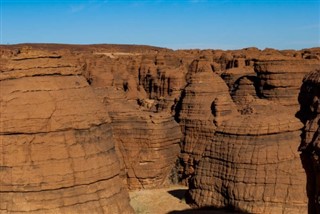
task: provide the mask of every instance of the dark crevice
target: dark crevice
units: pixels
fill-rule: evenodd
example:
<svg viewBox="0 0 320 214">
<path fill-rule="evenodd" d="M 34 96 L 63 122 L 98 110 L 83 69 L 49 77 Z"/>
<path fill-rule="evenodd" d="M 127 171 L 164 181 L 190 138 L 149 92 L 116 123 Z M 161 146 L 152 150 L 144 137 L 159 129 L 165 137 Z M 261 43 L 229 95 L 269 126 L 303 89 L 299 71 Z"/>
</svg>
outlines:
<svg viewBox="0 0 320 214">
<path fill-rule="evenodd" d="M 317 120 L 318 110 L 320 104 L 315 97 L 320 97 L 320 89 L 318 85 L 310 81 L 304 79 L 303 83 L 300 89 L 300 92 L 298 96 L 298 100 L 300 105 L 300 109 L 296 115 L 305 125 L 304 129 L 301 135 L 301 143 L 298 149 L 301 152 L 300 157 L 302 165 L 305 171 L 307 180 L 306 187 L 306 191 L 308 199 L 308 214 L 319 214 L 320 210 L 320 189 L 319 185 L 320 179 L 320 166 L 319 159 L 320 155 L 318 146 L 317 145 L 320 132 L 320 121 L 314 121 Z M 317 125 L 318 129 L 313 133 L 311 131 L 313 125 Z"/>
<path fill-rule="evenodd" d="M 176 104 L 175 103 L 174 109 L 175 115 L 174 113 L 174 118 L 177 123 L 180 123 L 180 112 L 182 109 L 182 103 L 184 98 L 185 98 L 186 95 L 185 88 L 181 93 L 180 97 Z"/>
</svg>

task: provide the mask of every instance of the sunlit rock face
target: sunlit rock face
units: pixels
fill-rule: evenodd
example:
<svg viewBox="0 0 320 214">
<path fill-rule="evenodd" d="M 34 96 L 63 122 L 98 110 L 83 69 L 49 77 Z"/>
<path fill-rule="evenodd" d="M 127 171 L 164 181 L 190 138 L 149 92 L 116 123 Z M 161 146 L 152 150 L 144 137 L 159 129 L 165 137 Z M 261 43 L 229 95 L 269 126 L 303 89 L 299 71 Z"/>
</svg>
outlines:
<svg viewBox="0 0 320 214">
<path fill-rule="evenodd" d="M 203 153 L 198 160 L 189 184 L 189 203 L 198 207 L 226 207 L 236 210 L 252 213 L 307 213 L 310 200 L 310 195 L 306 188 L 308 181 L 305 169 L 305 165 L 298 150 L 300 144 L 303 125 L 296 116 L 299 107 L 298 96 L 304 75 L 311 71 L 318 72 L 320 64 L 317 57 L 309 57 L 317 54 L 303 52 L 299 54 L 279 52 L 272 50 L 267 50 L 259 52 L 249 50 L 248 52 L 242 52 L 246 61 L 242 63 L 233 55 L 221 55 L 220 59 L 224 59 L 226 67 L 222 67 L 221 75 L 229 88 L 229 92 L 239 114 L 232 114 L 225 118 L 218 124 L 212 115 L 208 122 L 213 127 L 208 138 L 201 144 L 196 144 L 194 148 L 204 148 Z M 317 185 L 314 181 L 310 188 L 316 189 Z M 202 83 L 207 81 L 208 77 L 198 80 Z M 224 90 L 220 90 L 221 94 L 229 95 Z M 212 87 L 219 85 L 211 81 Z M 313 125 L 313 133 L 318 126 Z M 208 95 L 206 100 L 210 100 Z M 203 113 L 207 116 L 211 114 Z"/>
<path fill-rule="evenodd" d="M 300 89 L 302 82 L 303 77 L 309 72 L 319 68 L 319 60 L 313 59 L 302 59 L 298 60 L 264 61 L 256 63 L 255 69 L 257 73 L 259 79 L 260 85 L 260 91 L 261 95 L 266 99 L 274 101 L 281 104 L 285 106 L 295 106 L 299 109 L 299 104 L 297 99 Z"/>
<path fill-rule="evenodd" d="M 109 116 L 105 108 L 98 100 L 84 77 L 79 76 L 80 70 L 74 58 L 44 51 L 27 50 L 20 50 L 16 55 L 1 55 L 1 80 L 0 91 L 1 95 L 0 140 L 0 150 L 1 154 L 0 163 L 0 213 L 20 213 L 24 212 L 33 213 L 134 213 L 129 204 L 128 194 L 119 177 L 119 161 L 115 151 Z"/>
<path fill-rule="evenodd" d="M 120 159 L 120 166 L 122 170 L 121 176 L 123 181 L 130 190 L 137 189 L 158 188 L 171 183 L 171 176 L 180 152 L 180 146 L 181 132 L 179 124 L 175 121 L 172 115 L 172 107 L 177 96 L 179 96 L 179 89 L 180 81 L 179 76 L 183 76 L 183 73 L 178 73 L 180 64 L 174 56 L 165 56 L 154 54 L 123 54 L 116 59 L 105 56 L 86 58 L 86 62 L 88 66 L 88 72 L 93 77 L 91 86 L 96 94 L 105 105 L 111 119 L 113 132 L 113 137 L 115 141 L 116 151 Z M 178 71 L 176 75 L 174 71 Z"/>
<path fill-rule="evenodd" d="M 110 45 L 25 45 L 1 46 L 0 71 L 0 136 L 0 213 L 28 212 L 37 213 L 132 213 L 126 189 L 158 188 L 180 179 L 190 186 L 188 201 L 195 206 L 226 207 L 252 213 L 313 213 L 318 206 L 315 202 L 319 195 L 318 163 L 319 113 L 318 109 L 320 56 L 320 48 L 306 49 L 301 51 L 248 48 L 234 51 L 210 50 L 175 50 L 146 46 Z"/>
<path fill-rule="evenodd" d="M 95 93 L 104 100 L 104 104 L 108 107 L 108 111 L 112 122 L 113 136 L 116 146 L 116 151 L 120 159 L 123 179 L 129 189 L 141 189 L 158 188 L 170 184 L 170 176 L 180 151 L 180 145 L 181 131 L 179 126 L 170 114 L 165 112 L 159 113 L 152 112 L 146 107 L 139 106 L 135 103 L 130 102 L 123 99 L 124 94 L 120 91 L 112 88 L 95 88 Z"/>
<path fill-rule="evenodd" d="M 220 76 L 212 71 L 209 63 L 204 60 L 195 60 L 190 66 L 187 76 L 187 85 L 183 92 L 180 102 L 180 108 L 177 113 L 177 117 L 181 126 L 183 135 L 180 158 L 183 166 L 182 176 L 186 179 L 190 178 L 194 173 L 199 161 L 203 155 L 206 146 L 212 143 L 212 141 L 216 127 L 223 121 L 237 114 L 236 107 L 229 94 L 227 85 Z"/>
<path fill-rule="evenodd" d="M 111 113 L 111 117 L 113 122 L 114 137 L 116 141 L 120 156 L 122 157 L 127 179 L 127 184 L 129 189 L 140 189 L 155 188 L 170 184 L 170 174 L 174 166 L 180 150 L 179 145 L 181 134 L 180 127 L 172 118 L 165 114 L 161 115 L 152 113 L 145 115 L 136 111 L 128 112 L 119 111 Z"/>
<path fill-rule="evenodd" d="M 285 113 L 279 113 L 272 115 L 242 115 L 229 120 L 225 122 L 216 129 L 212 144 L 208 145 L 201 160 L 190 187 L 190 195 L 194 203 L 198 206 L 232 207 L 238 210 L 253 213 L 306 213 L 307 207 L 307 198 L 305 188 L 306 178 L 297 149 L 300 143 L 300 131 L 303 126 L 298 119 Z"/>
</svg>

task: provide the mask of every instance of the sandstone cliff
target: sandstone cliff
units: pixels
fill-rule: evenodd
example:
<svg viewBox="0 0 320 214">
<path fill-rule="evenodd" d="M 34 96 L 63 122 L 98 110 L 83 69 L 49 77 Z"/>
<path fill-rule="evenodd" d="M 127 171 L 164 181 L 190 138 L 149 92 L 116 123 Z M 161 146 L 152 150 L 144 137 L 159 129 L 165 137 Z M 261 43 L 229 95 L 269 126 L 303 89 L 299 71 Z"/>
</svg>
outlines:
<svg viewBox="0 0 320 214">
<path fill-rule="evenodd" d="M 1 212 L 84 212 L 88 210 L 103 213 L 131 212 L 125 186 L 130 189 L 155 188 L 172 182 L 177 176 L 190 186 L 189 197 L 190 203 L 196 206 L 227 207 L 252 213 L 307 213 L 317 209 L 314 201 L 319 195 L 318 163 L 319 107 L 319 88 L 320 52 L 318 48 L 297 51 L 249 48 L 235 51 L 209 50 L 174 50 L 145 46 L 109 45 L 93 45 L 87 46 L 34 44 L 27 45 L 1 46 L 0 76 L 1 90 L 1 121 L 0 204 Z M 297 150 L 300 144 L 301 155 Z"/>
<path fill-rule="evenodd" d="M 195 174 L 190 189 L 190 194 L 192 198 L 198 206 L 232 207 L 238 210 L 253 213 L 306 213 L 306 206 L 307 200 L 305 188 L 306 179 L 297 148 L 300 142 L 300 130 L 302 126 L 301 122 L 293 116 L 285 113 L 276 113 L 268 112 L 270 115 L 264 113 L 258 114 L 242 115 L 229 120 L 220 125 L 216 130 L 212 139 L 212 143 L 208 145 Z"/>
<path fill-rule="evenodd" d="M 150 112 L 148 108 L 140 107 L 135 103 L 128 101 L 124 102 L 124 93 L 118 90 L 111 88 L 96 88 L 95 91 L 104 100 L 104 104 L 109 107 L 109 113 L 112 122 L 113 136 L 116 143 L 116 148 L 121 161 L 121 166 L 123 173 L 124 181 L 129 189 L 156 188 L 167 184 L 171 181 L 169 177 L 174 166 L 180 150 L 179 144 L 181 136 L 180 126 L 173 119 L 170 114 Z"/>
<path fill-rule="evenodd" d="M 86 57 L 85 63 L 86 73 L 95 92 L 106 106 L 112 121 L 113 134 L 116 144 L 116 148 L 121 161 L 122 175 L 127 186 L 130 189 L 153 188 L 162 186 L 170 182 L 170 175 L 180 151 L 180 144 L 181 132 L 179 126 L 171 115 L 171 108 L 174 103 L 174 96 L 181 95 L 176 87 L 175 75 L 170 73 L 180 65 L 177 59 L 152 53 L 148 55 L 140 53 L 125 53 L 109 55 L 104 52 L 94 57 Z"/>
<path fill-rule="evenodd" d="M 302 83 L 301 81 L 305 75 L 311 71 L 313 71 L 319 67 L 319 60 L 313 59 L 305 60 L 302 59 L 298 60 L 294 60 L 272 61 L 265 61 L 257 62 L 255 67 L 258 77 L 259 81 L 260 93 L 263 98 L 268 100 L 272 100 L 285 106 L 291 106 L 296 105 L 299 109 L 299 104 L 297 99 L 300 89 Z"/>
<path fill-rule="evenodd" d="M 1 55 L 1 82 L 0 90 L 1 94 L 0 143 L 0 213 L 109 213 L 132 213 L 133 211 L 129 204 L 128 194 L 119 177 L 119 162 L 115 152 L 109 116 L 105 108 L 98 100 L 84 77 L 79 76 L 80 70 L 75 59 L 46 51 L 22 49 L 17 52 L 12 52 L 12 55 L 6 54 Z"/>
<path fill-rule="evenodd" d="M 299 97 L 301 108 L 299 114 L 300 117 L 305 124 L 304 131 L 302 137 L 302 141 L 299 150 L 302 151 L 302 162 L 304 166 L 307 176 L 308 181 L 307 184 L 307 191 L 309 198 L 309 213 L 320 213 L 320 164 L 319 160 L 320 156 L 320 71 L 318 70 L 306 75 L 303 81 L 303 83 Z"/>
<path fill-rule="evenodd" d="M 220 55 L 221 71 L 219 71 L 229 88 L 229 92 L 238 110 L 238 114 L 233 114 L 229 117 L 222 118 L 221 122 L 217 123 L 213 116 L 205 126 L 198 126 L 198 133 L 211 126 L 210 137 L 194 148 L 206 148 L 198 161 L 194 175 L 190 180 L 189 201 L 193 204 L 201 207 L 205 206 L 224 207 L 251 213 L 308 213 L 307 203 L 310 198 L 305 188 L 307 182 L 306 175 L 297 149 L 301 141 L 300 135 L 303 126 L 295 116 L 299 107 L 298 98 L 303 76 L 310 71 L 316 71 L 320 65 L 317 57 L 305 57 L 306 53 L 280 52 L 272 50 L 259 51 L 253 50 L 243 50 L 242 52 Z M 212 100 L 213 93 L 209 93 L 203 100 Z M 190 134 L 191 139 L 200 139 L 196 134 Z M 212 115 L 207 106 L 207 113 L 202 115 Z M 218 86 L 212 81 L 211 87 Z M 225 89 L 218 92 L 225 94 Z M 209 78 L 202 78 L 202 82 Z M 188 139 L 187 132 L 184 139 Z M 198 124 L 195 119 L 193 124 Z M 230 95 L 226 93 L 225 98 Z M 316 186 L 315 182 L 312 187 Z"/>
<path fill-rule="evenodd" d="M 181 153 L 182 167 L 183 165 L 182 175 L 184 179 L 189 179 L 194 173 L 198 163 L 202 157 L 206 146 L 212 143 L 214 132 L 217 126 L 225 119 L 237 114 L 236 107 L 229 94 L 227 86 L 220 76 L 212 71 L 210 64 L 207 60 L 196 60 L 193 61 L 187 74 L 187 85 L 183 91 L 177 111 L 176 116 L 182 128 L 183 136 L 182 140 Z"/>
</svg>

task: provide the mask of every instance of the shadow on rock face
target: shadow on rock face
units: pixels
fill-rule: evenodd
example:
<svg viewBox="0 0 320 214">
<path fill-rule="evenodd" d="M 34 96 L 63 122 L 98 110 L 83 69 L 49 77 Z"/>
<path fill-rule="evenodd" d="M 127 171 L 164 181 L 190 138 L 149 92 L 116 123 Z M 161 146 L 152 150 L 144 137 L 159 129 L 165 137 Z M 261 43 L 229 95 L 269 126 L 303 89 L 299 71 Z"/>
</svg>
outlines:
<svg viewBox="0 0 320 214">
<path fill-rule="evenodd" d="M 300 156 L 302 165 L 306 173 L 307 179 L 306 189 L 308 200 L 308 213 L 311 214 L 316 214 L 316 207 L 314 201 L 315 201 L 316 187 L 315 189 L 316 183 L 316 174 L 314 170 L 312 159 L 307 152 L 303 152 Z"/>
<path fill-rule="evenodd" d="M 319 101 L 320 93 L 320 71 L 317 70 L 306 75 L 303 81 L 298 98 L 300 106 L 300 111 L 296 115 L 305 125 L 305 126 L 301 135 L 301 144 L 298 149 L 301 153 L 300 158 L 301 158 L 301 162 L 306 173 L 307 180 L 306 189 L 307 194 L 308 198 L 308 214 L 316 214 L 320 212 L 320 167 L 319 157 L 320 133 L 320 105 Z"/>
<path fill-rule="evenodd" d="M 233 213 L 238 214 L 242 214 L 245 212 L 233 211 L 226 209 L 221 209 L 213 207 L 202 207 L 200 208 L 196 208 L 192 209 L 192 208 L 184 210 L 174 211 L 169 212 L 168 214 L 193 214 L 197 213 L 204 214 L 228 214 Z M 184 200 L 188 201 L 188 190 L 186 189 L 177 189 L 175 190 L 171 190 L 167 192 L 180 200 Z"/>
<path fill-rule="evenodd" d="M 168 191 L 168 193 L 177 198 L 181 200 L 185 199 L 187 193 L 187 189 L 178 189 L 176 190 L 172 190 Z"/>
<path fill-rule="evenodd" d="M 298 99 L 300 106 L 300 110 L 297 112 L 296 117 L 300 119 L 304 124 L 312 117 L 312 113 L 310 109 L 310 108 L 312 101 L 312 93 L 313 91 L 311 85 L 306 82 L 304 82 L 300 88 L 300 93 L 299 91 Z"/>
<path fill-rule="evenodd" d="M 196 213 L 203 214 L 232 214 L 230 213 L 239 214 L 244 214 L 244 212 L 229 211 L 229 210 L 213 208 L 211 207 L 205 207 L 201 208 L 195 209 L 190 209 L 178 211 L 172 211 L 167 214 L 198 214 Z"/>
</svg>

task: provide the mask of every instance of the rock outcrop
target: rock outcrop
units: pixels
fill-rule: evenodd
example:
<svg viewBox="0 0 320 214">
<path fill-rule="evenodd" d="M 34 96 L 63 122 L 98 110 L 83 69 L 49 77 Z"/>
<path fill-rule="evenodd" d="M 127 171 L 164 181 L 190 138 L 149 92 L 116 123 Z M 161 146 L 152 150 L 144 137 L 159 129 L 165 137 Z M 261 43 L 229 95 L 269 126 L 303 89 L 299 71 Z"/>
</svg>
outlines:
<svg viewBox="0 0 320 214">
<path fill-rule="evenodd" d="M 214 132 L 217 126 L 224 120 L 238 113 L 237 112 L 236 107 L 229 94 L 227 86 L 220 76 L 213 72 L 209 63 L 205 60 L 195 60 L 190 66 L 187 76 L 187 85 L 183 92 L 179 105 L 179 109 L 176 113 L 183 133 L 181 152 L 181 160 L 183 168 L 181 173 L 183 179 L 187 179 L 191 176 L 194 175 L 195 169 L 202 156 L 206 146 L 212 143 Z"/>
<path fill-rule="evenodd" d="M 250 48 L 232 51 L 212 50 L 174 50 L 145 46 L 111 45 L 61 45 L 32 44 L 26 45 L 1 46 L 0 71 L 1 90 L 0 129 L 0 212 L 68 213 L 72 212 L 131 213 L 126 189 L 156 188 L 168 183 L 179 172 L 180 178 L 190 186 L 189 200 L 192 204 L 199 207 L 205 206 L 224 207 L 254 213 L 306 213 L 319 212 L 319 205 L 315 202 L 319 197 L 319 92 L 320 48 L 306 49 L 301 51 Z M 298 146 L 302 154 L 297 153 Z"/>
<path fill-rule="evenodd" d="M 308 178 L 307 189 L 309 200 L 309 213 L 320 213 L 320 71 L 318 70 L 306 75 L 303 81 L 303 83 L 299 97 L 301 108 L 299 115 L 301 119 L 305 124 L 304 132 L 302 136 L 302 142 L 299 148 L 300 151 L 302 151 L 301 158 Z"/>
<path fill-rule="evenodd" d="M 140 189 L 161 187 L 162 186 L 170 183 L 170 174 L 174 167 L 180 151 L 179 143 L 181 136 L 181 132 L 179 126 L 170 115 L 164 114 L 145 113 L 136 111 L 125 111 L 124 107 L 123 109 L 110 113 L 114 135 L 120 154 L 123 159 L 124 167 L 126 172 L 128 187 L 131 189 Z"/>
<path fill-rule="evenodd" d="M 259 81 L 259 87 L 261 96 L 265 99 L 271 100 L 281 104 L 285 106 L 291 106 L 296 105 L 298 110 L 299 104 L 297 99 L 302 83 L 301 81 L 306 74 L 319 68 L 319 60 L 315 60 L 311 59 L 307 60 L 304 60 L 293 60 L 271 61 L 263 61 L 255 63 L 255 69 L 257 73 Z"/>
<path fill-rule="evenodd" d="M 0 102 L 1 108 L 0 125 L 0 213 L 20 213 L 24 212 L 33 213 L 132 213 L 133 211 L 129 204 L 128 194 L 120 179 L 119 161 L 116 155 L 109 116 L 105 108 L 98 100 L 84 77 L 80 76 L 81 71 L 78 66 L 75 58 L 64 56 L 46 51 L 23 49 L 11 55 L 1 55 L 1 69 Z"/>
<path fill-rule="evenodd" d="M 113 135 L 116 144 L 116 148 L 121 161 L 121 167 L 123 170 L 124 181 L 129 189 L 143 189 L 160 187 L 171 183 L 170 176 L 180 151 L 179 145 L 181 136 L 180 126 L 176 123 L 171 115 L 165 112 L 161 113 L 150 112 L 147 107 L 141 107 L 139 109 L 137 104 L 129 101 L 124 101 L 125 94 L 121 91 L 110 88 L 96 88 L 94 92 L 100 96 L 108 108 L 112 123 Z"/>
<path fill-rule="evenodd" d="M 306 206 L 307 198 L 305 190 L 305 173 L 301 164 L 299 153 L 297 151 L 300 141 L 299 137 L 302 125 L 298 119 L 285 113 L 270 113 L 270 115 L 258 114 L 242 115 L 229 120 L 220 125 L 216 130 L 211 144 L 208 145 L 197 169 L 190 188 L 190 195 L 196 205 L 201 206 L 227 207 L 250 213 L 306 213 Z"/>
<path fill-rule="evenodd" d="M 303 77 L 306 73 L 319 69 L 319 61 L 314 58 L 305 59 L 290 52 L 286 53 L 267 50 L 263 52 L 253 54 L 244 51 L 243 56 L 235 58 L 235 55 L 221 55 L 220 59 L 222 71 L 221 75 L 228 85 L 230 93 L 239 113 L 223 119 L 221 123 L 215 123 L 215 119 L 211 117 L 211 122 L 217 126 L 211 129 L 210 137 L 202 141 L 202 146 L 196 144 L 195 148 L 206 148 L 197 163 L 194 175 L 191 179 L 189 195 L 190 203 L 199 207 L 207 206 L 220 207 L 228 207 L 232 209 L 253 213 L 307 213 L 307 207 L 308 195 L 305 187 L 307 182 L 306 175 L 297 150 L 301 141 L 300 137 L 302 125 L 295 116 L 298 108 L 298 95 Z M 203 100 L 210 100 L 213 93 L 209 93 Z M 201 78 L 202 83 L 209 78 Z M 292 74 L 288 81 L 288 73 Z M 220 90 L 221 94 L 227 90 Z M 184 139 L 188 139 L 187 132 Z M 276 60 L 272 61 L 272 55 Z M 190 124 L 196 124 L 196 120 Z M 193 133 L 188 136 L 195 136 Z"/>
<path fill-rule="evenodd" d="M 174 104 L 174 98 L 180 95 L 177 79 L 171 69 L 178 69 L 180 63 L 176 59 L 172 60 L 171 57 L 159 56 L 153 54 L 147 56 L 141 55 L 121 55 L 115 60 L 109 57 L 103 56 L 87 60 L 86 65 L 88 72 L 92 78 L 91 85 L 100 99 L 106 106 L 112 121 L 113 134 L 116 144 L 117 153 L 121 160 L 122 176 L 129 189 L 155 188 L 160 187 L 171 182 L 171 173 L 175 166 L 180 150 L 180 145 L 181 133 L 179 124 L 175 121 L 171 114 L 171 109 Z"/>
</svg>

